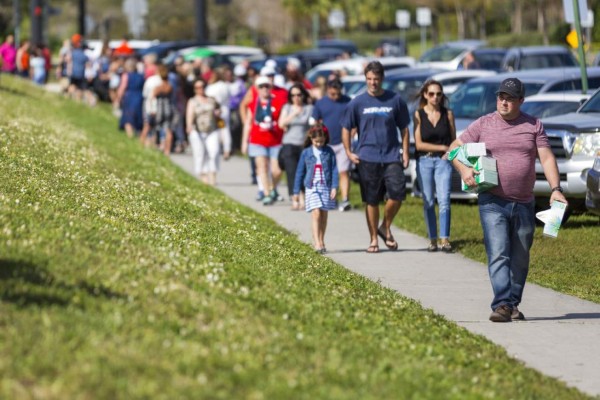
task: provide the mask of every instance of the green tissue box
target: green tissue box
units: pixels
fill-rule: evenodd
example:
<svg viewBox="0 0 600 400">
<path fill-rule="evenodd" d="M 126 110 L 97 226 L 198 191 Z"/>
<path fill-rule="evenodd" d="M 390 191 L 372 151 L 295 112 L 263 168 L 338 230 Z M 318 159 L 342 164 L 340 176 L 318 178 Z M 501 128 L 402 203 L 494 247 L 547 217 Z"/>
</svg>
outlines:
<svg viewBox="0 0 600 400">
<path fill-rule="evenodd" d="M 473 166 L 474 170 L 479 171 L 497 171 L 497 164 L 496 160 L 492 157 L 488 156 L 483 156 L 476 158 L 473 163 Z"/>
<path fill-rule="evenodd" d="M 476 187 L 469 187 L 462 180 L 462 190 L 466 192 L 473 193 L 480 193 L 488 190 L 498 185 L 498 176 L 497 171 L 489 170 L 481 170 L 479 175 L 475 175 Z"/>
</svg>

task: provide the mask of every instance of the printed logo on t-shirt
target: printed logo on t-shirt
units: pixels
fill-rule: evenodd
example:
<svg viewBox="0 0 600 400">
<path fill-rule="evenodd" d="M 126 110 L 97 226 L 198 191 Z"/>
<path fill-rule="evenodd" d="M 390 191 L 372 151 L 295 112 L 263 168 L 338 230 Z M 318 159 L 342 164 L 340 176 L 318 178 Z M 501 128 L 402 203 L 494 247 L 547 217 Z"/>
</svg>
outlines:
<svg viewBox="0 0 600 400">
<path fill-rule="evenodd" d="M 374 114 L 382 116 L 386 116 L 394 109 L 391 107 L 368 107 L 363 110 L 363 115 L 370 114 Z"/>
</svg>

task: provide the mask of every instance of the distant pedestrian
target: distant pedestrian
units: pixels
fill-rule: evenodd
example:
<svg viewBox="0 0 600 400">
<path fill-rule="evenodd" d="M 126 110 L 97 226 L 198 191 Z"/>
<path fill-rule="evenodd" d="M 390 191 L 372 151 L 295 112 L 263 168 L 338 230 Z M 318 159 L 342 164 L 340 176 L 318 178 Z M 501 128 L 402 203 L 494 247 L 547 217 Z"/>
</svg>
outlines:
<svg viewBox="0 0 600 400">
<path fill-rule="evenodd" d="M 538 156 L 551 190 L 550 202 L 557 201 L 568 203 L 562 192 L 557 164 L 542 123 L 539 119 L 521 112 L 520 108 L 524 101 L 525 91 L 523 83 L 515 78 L 507 78 L 501 83 L 497 92 L 496 111 L 481 117 L 468 126 L 464 133 L 450 145 L 450 149 L 469 143 L 485 143 L 487 153 L 497 161 L 498 186 L 478 195 L 479 210 L 488 262 L 488 270 L 494 296 L 491 306 L 492 312 L 489 319 L 494 322 L 507 322 L 526 319 L 518 307 L 521 302 L 529 267 L 530 252 L 535 230 L 535 202 L 533 190 L 536 179 L 535 161 Z M 455 159 L 453 163 L 467 185 L 474 187 L 476 171 Z"/>
<path fill-rule="evenodd" d="M 43 85 L 46 81 L 46 62 L 42 52 L 42 48 L 37 47 L 33 49 L 32 56 L 30 60 L 30 76 L 33 82 L 39 85 Z"/>
<path fill-rule="evenodd" d="M 30 70 L 30 40 L 24 40 L 21 44 L 17 51 L 16 56 L 16 62 L 17 72 L 20 76 L 25 78 L 29 78 Z"/>
<path fill-rule="evenodd" d="M 261 74 L 255 81 L 254 89 L 248 91 L 250 99 L 245 116 L 242 144 L 242 153 L 246 154 L 255 159 L 256 173 L 259 183 L 259 188 L 264 194 L 263 205 L 271 205 L 280 198 L 277 190 L 277 185 L 281 176 L 281 170 L 279 166 L 278 158 L 281 147 L 283 132 L 278 123 L 280 112 L 287 99 L 287 90 L 273 86 L 273 79 L 267 74 Z"/>
<path fill-rule="evenodd" d="M 14 35 L 7 35 L 4 43 L 0 47 L 0 72 L 5 73 L 14 74 L 16 71 L 16 64 L 17 50 L 14 44 Z"/>
<path fill-rule="evenodd" d="M 187 130 L 190 145 L 192 149 L 194 167 L 194 171 L 204 183 L 214 186 L 216 183 L 216 176 L 218 169 L 220 150 L 220 140 L 217 123 L 217 119 L 220 115 L 220 105 L 215 99 L 207 96 L 205 92 L 207 84 L 203 79 L 197 79 L 194 83 L 195 96 L 190 99 L 187 104 L 186 118 Z"/>
<path fill-rule="evenodd" d="M 305 201 L 306 211 L 312 213 L 312 232 L 314 247 L 317 252 L 324 254 L 326 250 L 324 238 L 326 230 L 329 210 L 335 210 L 336 206 L 335 198 L 337 193 L 338 177 L 336 162 L 336 156 L 333 150 L 328 146 L 328 133 L 322 124 L 317 124 L 310 129 L 305 142 L 305 148 L 301 154 L 294 182 L 294 195 L 298 196 L 303 185 L 305 189 Z"/>
<path fill-rule="evenodd" d="M 309 94 L 305 88 L 301 83 L 295 83 L 290 88 L 288 94 L 288 102 L 283 107 L 279 119 L 279 124 L 284 130 L 281 150 L 279 154 L 279 165 L 286 173 L 288 189 L 288 194 L 292 201 L 292 210 L 299 210 L 304 202 L 303 199 L 297 198 L 293 192 L 297 165 L 304 147 L 306 136 L 306 132 L 309 130 L 312 117 L 313 106 L 308 104 L 309 98 Z"/>
<path fill-rule="evenodd" d="M 152 97 L 154 105 L 150 110 L 153 114 L 151 115 L 154 126 L 154 130 L 159 138 L 159 147 L 166 156 L 170 154 L 174 136 L 173 131 L 175 123 L 175 116 L 176 114 L 173 93 L 173 88 L 169 82 L 168 77 L 169 72 L 167 67 L 161 64 L 157 68 L 157 75 L 161 78 L 161 82 L 153 90 Z"/>
<path fill-rule="evenodd" d="M 449 239 L 450 235 L 451 215 L 450 196 L 451 186 L 452 166 L 446 155 L 450 144 L 456 139 L 456 130 L 453 112 L 445 107 L 446 98 L 441 84 L 434 80 L 428 80 L 423 85 L 419 93 L 419 109 L 414 112 L 414 134 L 416 149 L 418 182 L 422 193 L 424 216 L 430 243 L 428 251 L 433 252 L 438 250 L 438 237 L 435 208 L 436 198 L 439 210 L 441 250 L 445 252 L 451 252 L 452 248 Z"/>
<path fill-rule="evenodd" d="M 122 75 L 118 92 L 118 96 L 122 111 L 119 128 L 125 130 L 128 137 L 133 138 L 137 132 L 141 131 L 143 127 L 143 93 L 144 79 L 143 75 L 137 72 L 135 58 L 129 58 L 125 61 L 124 72 Z"/>
<path fill-rule="evenodd" d="M 313 111 L 313 118 L 317 121 L 322 122 L 328 130 L 330 141 L 330 146 L 336 154 L 340 182 L 340 186 L 339 190 L 341 197 L 338 207 L 339 211 L 347 211 L 351 209 L 351 205 L 349 200 L 350 184 L 350 170 L 352 165 L 342 142 L 342 127 L 341 122 L 347 106 L 351 100 L 348 96 L 342 94 L 342 83 L 338 78 L 334 78 L 326 82 L 326 95 L 315 103 Z"/>
<path fill-rule="evenodd" d="M 360 177 L 361 197 L 366 206 L 366 216 L 370 237 L 370 242 L 367 253 L 379 253 L 378 234 L 384 241 L 389 250 L 397 250 L 398 245 L 391 232 L 391 225 L 395 216 L 399 210 L 406 194 L 404 169 L 409 165 L 409 136 L 408 127 L 410 120 L 407 105 L 397 93 L 383 89 L 384 69 L 379 61 L 371 61 L 365 68 L 367 91 L 353 99 L 350 103 L 342 121 L 344 146 L 349 159 L 358 166 Z M 387 198 L 385 205 L 383 222 L 379 225 L 379 206 L 387 192 Z M 357 148 L 352 149 L 350 133 L 356 129 L 358 136 Z M 400 131 L 402 143 L 399 139 L 398 131 Z"/>
<path fill-rule="evenodd" d="M 83 40 L 80 34 L 74 34 L 71 39 L 71 48 L 66 57 L 67 63 L 67 74 L 69 77 L 69 86 L 68 93 L 74 98 L 79 101 L 83 100 L 85 93 L 88 89 L 87 81 L 85 74 L 86 66 L 89 60 L 83 49 Z"/>
</svg>

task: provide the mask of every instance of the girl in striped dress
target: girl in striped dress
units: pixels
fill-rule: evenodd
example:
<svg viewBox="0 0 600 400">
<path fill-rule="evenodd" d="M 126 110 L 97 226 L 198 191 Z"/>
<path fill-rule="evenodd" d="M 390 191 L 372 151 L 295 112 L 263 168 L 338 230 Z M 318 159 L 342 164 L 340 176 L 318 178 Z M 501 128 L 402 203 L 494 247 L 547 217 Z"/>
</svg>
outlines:
<svg viewBox="0 0 600 400">
<path fill-rule="evenodd" d="M 305 143 L 305 148 L 302 153 L 298 164 L 294 184 L 294 201 L 298 201 L 300 190 L 303 182 L 305 189 L 305 199 L 306 211 L 312 213 L 312 232 L 315 250 L 323 255 L 326 251 L 324 239 L 327 223 L 328 211 L 336 209 L 336 196 L 338 185 L 338 172 L 335 153 L 327 144 L 329 140 L 328 132 L 322 124 L 317 124 L 309 130 Z"/>
</svg>

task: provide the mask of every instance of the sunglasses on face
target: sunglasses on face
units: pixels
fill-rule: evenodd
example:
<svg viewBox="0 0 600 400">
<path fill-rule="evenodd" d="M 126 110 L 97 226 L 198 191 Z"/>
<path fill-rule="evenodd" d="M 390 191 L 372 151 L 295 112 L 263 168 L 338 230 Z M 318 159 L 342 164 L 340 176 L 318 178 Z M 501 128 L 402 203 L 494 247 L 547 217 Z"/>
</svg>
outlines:
<svg viewBox="0 0 600 400">
<path fill-rule="evenodd" d="M 515 97 L 507 95 L 500 94 L 497 96 L 497 100 L 500 102 L 501 102 L 505 101 L 509 103 L 513 103 L 517 101 L 518 99 Z"/>
<path fill-rule="evenodd" d="M 259 89 L 268 88 L 269 88 L 272 86 L 268 84 L 262 84 L 258 86 Z"/>
<path fill-rule="evenodd" d="M 202 85 L 198 85 L 194 87 L 195 90 L 204 89 L 204 86 Z"/>
<path fill-rule="evenodd" d="M 302 97 L 302 94 L 300 93 L 291 93 L 290 96 L 293 97 Z"/>
<path fill-rule="evenodd" d="M 427 93 L 428 97 L 440 97 L 442 96 L 442 92 L 429 92 Z"/>
</svg>

